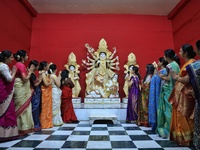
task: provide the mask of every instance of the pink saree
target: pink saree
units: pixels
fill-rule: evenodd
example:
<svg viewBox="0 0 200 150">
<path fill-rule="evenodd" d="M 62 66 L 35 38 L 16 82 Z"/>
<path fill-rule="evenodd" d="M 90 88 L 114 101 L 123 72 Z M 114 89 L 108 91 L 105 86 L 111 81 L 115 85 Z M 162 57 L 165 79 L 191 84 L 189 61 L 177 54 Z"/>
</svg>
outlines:
<svg viewBox="0 0 200 150">
<path fill-rule="evenodd" d="M 13 89 L 14 81 L 10 82 L 7 82 L 3 75 L 1 74 L 1 70 L 0 73 L 0 142 L 10 140 L 16 139 L 18 136 L 18 130 L 16 117 L 15 112 L 13 96 L 14 91 Z M 1 63 L 0 66 L 1 68 Z"/>
</svg>

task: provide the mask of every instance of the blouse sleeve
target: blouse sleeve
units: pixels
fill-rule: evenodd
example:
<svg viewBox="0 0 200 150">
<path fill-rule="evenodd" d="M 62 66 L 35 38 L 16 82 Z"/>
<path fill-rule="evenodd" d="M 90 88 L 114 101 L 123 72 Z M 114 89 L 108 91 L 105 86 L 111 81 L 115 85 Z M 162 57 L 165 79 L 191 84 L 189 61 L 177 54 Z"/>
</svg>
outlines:
<svg viewBox="0 0 200 150">
<path fill-rule="evenodd" d="M 151 80 L 151 76 L 149 75 L 148 75 L 144 83 L 148 84 L 148 82 L 149 84 Z"/>
<path fill-rule="evenodd" d="M 12 81 L 12 77 L 8 66 L 5 64 L 4 63 L 1 67 L 1 73 L 4 77 L 6 80 L 6 81 L 11 82 Z"/>
<path fill-rule="evenodd" d="M 28 73 L 26 68 L 24 64 L 18 62 L 15 66 L 16 66 L 18 74 L 20 77 L 26 77 Z"/>
</svg>

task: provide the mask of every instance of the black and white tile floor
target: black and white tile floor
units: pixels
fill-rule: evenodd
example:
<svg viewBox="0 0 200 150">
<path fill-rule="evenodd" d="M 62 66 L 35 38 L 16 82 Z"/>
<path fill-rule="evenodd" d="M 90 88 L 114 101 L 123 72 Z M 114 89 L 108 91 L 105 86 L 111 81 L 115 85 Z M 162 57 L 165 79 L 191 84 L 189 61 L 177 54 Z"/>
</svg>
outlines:
<svg viewBox="0 0 200 150">
<path fill-rule="evenodd" d="M 189 150 L 193 148 L 187 147 L 180 147 L 174 142 L 170 141 L 167 139 L 163 139 L 153 132 L 152 132 L 150 128 L 143 127 L 139 127 L 134 124 L 128 124 L 124 122 L 120 122 L 114 125 L 112 124 L 96 124 L 90 125 L 88 121 L 81 121 L 76 124 L 65 124 L 60 127 L 55 127 L 48 129 L 43 130 L 39 132 L 36 132 L 12 141 L 0 143 L 0 150 L 72 150 L 70 149 L 77 150 Z"/>
</svg>

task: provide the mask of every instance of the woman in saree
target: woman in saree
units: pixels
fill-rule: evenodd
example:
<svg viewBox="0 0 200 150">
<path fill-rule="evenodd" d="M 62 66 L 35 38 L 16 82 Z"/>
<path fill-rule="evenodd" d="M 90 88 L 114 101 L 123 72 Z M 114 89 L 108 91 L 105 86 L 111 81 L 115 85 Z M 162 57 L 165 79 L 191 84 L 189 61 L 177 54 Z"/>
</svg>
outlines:
<svg viewBox="0 0 200 150">
<path fill-rule="evenodd" d="M 70 78 L 68 78 L 69 72 L 68 70 L 63 70 L 61 73 L 61 88 L 62 92 L 61 99 L 61 114 L 63 121 L 63 122 L 68 123 L 75 122 L 73 123 L 78 122 L 80 122 L 77 119 L 76 114 L 75 114 L 72 102 L 72 89 L 74 86 L 74 85 Z"/>
<path fill-rule="evenodd" d="M 180 60 L 176 55 L 173 49 L 168 49 L 164 51 L 164 59 L 169 63 L 167 66 L 167 75 L 165 74 L 158 74 L 164 82 L 161 88 L 160 94 L 159 97 L 157 113 L 157 126 L 156 131 L 160 137 L 164 138 L 168 138 L 169 137 L 170 129 L 171 117 L 172 107 L 168 100 L 172 90 L 173 90 L 174 84 L 175 82 L 169 72 L 171 70 L 178 74 L 180 70 L 179 66 L 180 62 Z"/>
<path fill-rule="evenodd" d="M 15 66 L 12 70 L 12 72 L 10 72 L 8 65 L 13 59 L 13 55 L 10 51 L 6 50 L 5 50 L 0 53 L 0 142 L 10 140 L 16 139 L 18 136 L 18 131 L 17 122 L 13 97 L 14 91 L 14 78 L 16 73 L 16 69 Z"/>
<path fill-rule="evenodd" d="M 169 98 L 169 101 L 172 105 L 172 117 L 170 131 L 170 140 L 176 141 L 179 145 L 184 146 L 190 146 L 191 142 L 193 138 L 194 120 L 194 110 L 195 102 L 194 93 L 191 83 L 190 85 L 189 77 L 187 72 L 186 67 L 187 66 L 195 61 L 194 57 L 196 56 L 196 52 L 194 52 L 193 47 L 189 44 L 184 44 L 180 49 L 179 55 L 185 60 L 185 63 L 182 67 L 179 74 L 177 75 L 176 73 L 172 72 L 171 73 L 173 77 L 176 81 L 174 88 Z"/>
<path fill-rule="evenodd" d="M 41 61 L 43 62 L 40 62 L 38 70 L 39 70 L 39 78 L 41 78 L 41 89 L 42 93 L 41 100 L 41 110 L 40 117 L 41 127 L 42 129 L 51 128 L 53 127 L 53 123 L 52 118 L 53 120 L 52 111 L 52 79 L 51 79 L 49 74 L 48 73 L 48 69 L 49 67 L 47 62 L 45 61 Z"/>
<path fill-rule="evenodd" d="M 61 78 L 60 73 L 58 77 L 56 75 L 57 70 L 57 66 L 55 64 L 51 64 L 49 67 L 49 71 L 48 71 L 50 75 L 50 76 L 53 80 L 52 85 L 52 99 L 53 107 L 52 111 L 53 115 L 53 125 L 56 126 L 61 126 L 63 123 L 61 116 L 61 108 L 60 110 L 61 104 L 61 94 L 62 92 L 60 88 L 60 80 Z"/>
<path fill-rule="evenodd" d="M 126 80 L 129 80 L 128 87 L 129 87 L 128 100 L 127 109 L 126 122 L 129 123 L 135 123 L 137 121 L 138 117 L 138 104 L 140 96 L 140 90 L 139 86 L 140 82 L 140 74 L 138 72 L 138 67 L 134 66 L 132 66 L 130 72 L 125 78 L 130 78 Z"/>
<path fill-rule="evenodd" d="M 32 107 L 32 112 L 34 124 L 34 131 L 39 131 L 41 130 L 41 126 L 39 117 L 40 113 L 41 109 L 40 111 L 41 105 L 40 107 L 41 101 L 41 86 L 40 88 L 41 79 L 38 79 L 38 78 L 35 74 L 34 72 L 31 74 L 31 76 L 30 80 L 32 91 L 33 89 L 33 93 L 31 101 Z M 36 71 L 37 70 L 39 66 L 39 62 L 35 60 L 31 60 L 29 64 L 29 68 L 30 68 L 32 64 L 33 65 L 35 66 L 35 70 L 34 71 Z"/>
<path fill-rule="evenodd" d="M 198 150 L 200 149 L 200 86 L 199 82 L 200 78 L 200 59 L 192 63 L 187 66 L 186 67 L 188 74 L 190 78 L 190 82 L 192 85 L 193 89 L 195 93 L 195 103 L 194 120 L 194 131 L 193 144 L 195 149 Z M 199 56 L 200 56 L 200 41 L 199 39 L 196 43 L 196 51 Z"/>
<path fill-rule="evenodd" d="M 138 125 L 140 126 L 144 126 L 148 127 L 149 126 L 148 119 L 148 112 L 149 96 L 149 91 L 151 79 L 154 72 L 154 68 L 153 64 L 147 64 L 146 67 L 146 74 L 143 81 L 141 88 L 141 101 L 139 107 L 139 112 Z"/>
<path fill-rule="evenodd" d="M 15 110 L 17 118 L 17 122 L 19 133 L 20 135 L 24 135 L 29 133 L 33 131 L 34 127 L 34 124 L 32 114 L 32 108 L 31 101 L 32 93 L 30 85 L 30 80 L 29 80 L 35 68 L 34 65 L 31 65 L 28 71 L 26 67 L 24 64 L 24 62 L 28 60 L 28 56 L 25 50 L 19 50 L 15 55 L 14 53 L 14 57 L 17 62 L 15 65 L 15 66 L 17 69 L 15 81 L 14 86 L 14 92 Z"/>
<path fill-rule="evenodd" d="M 151 127 L 153 132 L 154 130 L 155 132 L 157 125 L 157 111 L 159 98 L 160 92 L 161 86 L 162 88 L 163 83 L 158 73 L 161 74 L 166 75 L 167 73 L 166 68 L 166 64 L 167 66 L 168 62 L 164 60 L 164 57 L 160 57 L 158 62 L 157 66 L 153 66 L 155 67 L 154 74 L 152 77 L 150 84 L 149 101 L 149 108 L 148 106 L 149 112 L 149 124 Z M 158 69 L 158 68 L 160 68 L 159 72 Z"/>
</svg>

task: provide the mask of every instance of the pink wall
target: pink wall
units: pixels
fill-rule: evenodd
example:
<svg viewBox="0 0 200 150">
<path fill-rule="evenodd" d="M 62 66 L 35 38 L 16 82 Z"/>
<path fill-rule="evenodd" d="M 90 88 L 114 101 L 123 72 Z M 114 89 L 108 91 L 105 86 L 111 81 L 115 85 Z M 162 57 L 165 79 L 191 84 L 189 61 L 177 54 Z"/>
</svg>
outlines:
<svg viewBox="0 0 200 150">
<path fill-rule="evenodd" d="M 86 48 L 84 47 L 85 43 L 89 43 L 93 47 L 97 49 L 100 40 L 103 38 L 107 41 L 108 48 L 111 52 L 113 47 L 117 47 L 117 54 L 120 59 L 120 72 L 119 70 L 120 93 L 121 97 L 125 96 L 122 89 L 124 81 L 123 79 L 124 65 L 127 61 L 128 54 L 132 52 L 136 55 L 137 61 L 140 66 L 140 71 L 143 77 L 144 76 L 146 64 L 155 61 L 160 57 L 163 56 L 163 51 L 168 48 L 173 48 L 173 42 L 171 22 L 167 17 L 155 16 L 124 15 L 82 15 L 42 14 L 38 14 L 38 16 L 33 19 L 33 23 L 30 55 L 32 59 L 36 59 L 40 61 L 45 60 L 57 64 L 59 70 L 64 69 L 64 64 L 66 64 L 68 60 L 68 55 L 72 52 L 74 52 L 77 58 L 77 63 L 81 65 L 81 60 L 86 58 Z M 81 73 L 81 77 L 80 81 L 82 86 L 81 97 L 84 97 L 85 85 L 85 73 L 88 73 L 82 66 L 80 69 Z"/>
<path fill-rule="evenodd" d="M 30 48 L 32 24 L 32 18 L 28 12 L 26 10 L 21 4 L 18 0 L 1 0 L 0 3 L 0 22 L 1 20 L 0 27 L 0 40 L 1 42 L 0 47 L 0 51 L 6 49 L 10 50 L 15 53 L 17 50 L 22 49 L 27 50 L 25 51 L 29 52 Z"/>
<path fill-rule="evenodd" d="M 194 45 L 197 40 L 200 39 L 200 11 L 199 7 L 200 5 L 200 1 L 198 0 L 191 0 L 179 13 L 172 21 L 173 33 L 174 46 L 176 51 L 178 52 L 181 45 L 188 43 Z"/>
</svg>

